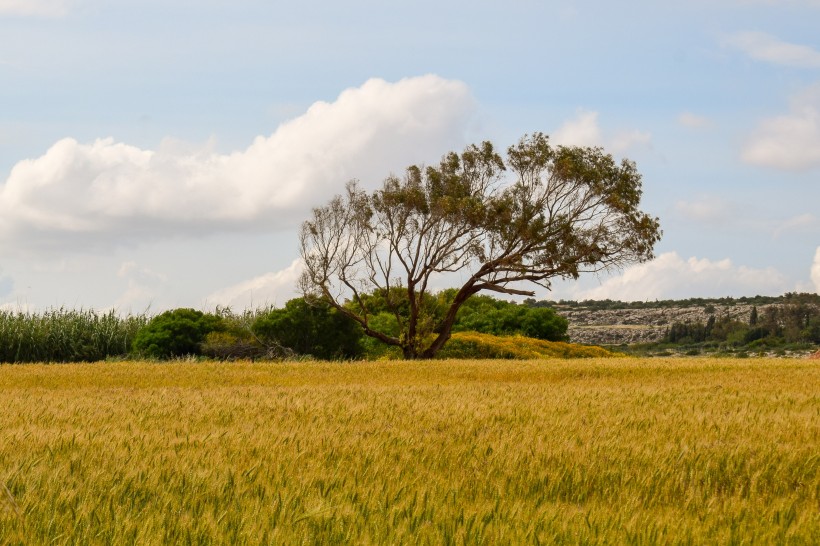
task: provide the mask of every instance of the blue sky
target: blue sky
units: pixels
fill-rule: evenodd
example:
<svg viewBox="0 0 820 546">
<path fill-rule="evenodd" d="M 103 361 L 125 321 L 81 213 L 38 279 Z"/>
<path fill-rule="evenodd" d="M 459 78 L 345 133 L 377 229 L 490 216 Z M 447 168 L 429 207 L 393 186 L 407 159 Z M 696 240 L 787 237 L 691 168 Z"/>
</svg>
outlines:
<svg viewBox="0 0 820 546">
<path fill-rule="evenodd" d="M 629 300 L 769 294 L 820 289 L 820 0 L 725 0 L 677 2 L 523 1 L 423 1 L 396 5 L 374 1 L 286 3 L 249 0 L 0 0 L 0 306 L 40 308 L 59 305 L 127 310 L 280 304 L 293 296 L 299 268 L 296 232 L 312 207 L 324 203 L 354 177 L 370 188 L 412 163 L 434 163 L 446 152 L 486 139 L 504 149 L 526 133 L 542 130 L 558 143 L 602 146 L 617 156 L 635 160 L 644 177 L 644 210 L 660 217 L 664 235 L 653 262 L 537 292 L 538 298 L 613 298 Z"/>
</svg>

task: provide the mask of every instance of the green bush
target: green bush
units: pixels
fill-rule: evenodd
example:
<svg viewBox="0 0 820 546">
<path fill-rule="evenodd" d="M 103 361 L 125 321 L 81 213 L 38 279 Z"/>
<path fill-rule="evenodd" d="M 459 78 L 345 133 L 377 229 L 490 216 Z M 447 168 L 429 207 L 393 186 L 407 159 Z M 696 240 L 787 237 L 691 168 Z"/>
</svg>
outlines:
<svg viewBox="0 0 820 546">
<path fill-rule="evenodd" d="M 218 316 L 187 308 L 183 308 L 164 312 L 150 320 L 148 324 L 138 332 L 134 341 L 133 349 L 137 353 L 144 356 L 156 358 L 168 358 L 202 354 L 201 346 L 207 335 L 212 332 L 225 330 L 223 319 Z"/>
<path fill-rule="evenodd" d="M 297 298 L 287 302 L 284 308 L 271 310 L 259 316 L 252 325 L 252 331 L 260 340 L 272 350 L 282 352 L 292 351 L 300 355 L 310 355 L 316 358 L 329 360 L 358 358 L 362 353 L 361 339 L 364 334 L 358 324 L 326 303 L 320 301 L 308 303 L 304 298 Z"/>
<path fill-rule="evenodd" d="M 496 335 L 522 335 L 526 337 L 550 341 L 567 341 L 568 321 L 563 317 L 559 316 L 553 309 L 545 307 L 532 307 L 499 300 L 488 296 L 473 296 L 467 300 L 459 311 L 453 331 L 458 332 L 470 331 Z"/>
</svg>

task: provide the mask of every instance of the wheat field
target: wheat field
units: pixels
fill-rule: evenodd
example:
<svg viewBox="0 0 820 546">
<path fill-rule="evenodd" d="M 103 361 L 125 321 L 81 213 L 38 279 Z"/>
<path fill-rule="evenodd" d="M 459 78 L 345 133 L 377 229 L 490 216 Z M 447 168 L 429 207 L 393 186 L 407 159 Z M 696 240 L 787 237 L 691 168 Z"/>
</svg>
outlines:
<svg viewBox="0 0 820 546">
<path fill-rule="evenodd" d="M 340 363 L 117 363 L 0 366 L 0 544 L 811 544 L 820 541 L 820 362 L 807 360 L 623 359 Z"/>
</svg>

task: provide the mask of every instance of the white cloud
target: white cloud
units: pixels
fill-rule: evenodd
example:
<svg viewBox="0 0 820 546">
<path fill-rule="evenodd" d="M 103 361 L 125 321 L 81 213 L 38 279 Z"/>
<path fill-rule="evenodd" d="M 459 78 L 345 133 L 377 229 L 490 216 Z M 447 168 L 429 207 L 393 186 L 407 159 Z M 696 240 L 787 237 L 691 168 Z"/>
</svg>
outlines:
<svg viewBox="0 0 820 546">
<path fill-rule="evenodd" d="M 798 215 L 784 221 L 777 226 L 772 234 L 776 239 L 784 234 L 796 232 L 810 232 L 815 233 L 820 226 L 820 219 L 816 216 L 809 213 Z"/>
<path fill-rule="evenodd" d="M 735 265 L 728 259 L 714 261 L 692 257 L 687 260 L 682 259 L 676 252 L 667 252 L 648 262 L 627 268 L 622 274 L 607 279 L 600 286 L 575 293 L 575 299 L 615 299 L 625 301 L 642 301 L 660 299 L 680 299 L 692 297 L 705 297 L 746 296 L 760 294 L 780 294 L 788 290 L 787 282 L 783 275 L 773 268 L 757 269 Z"/>
<path fill-rule="evenodd" d="M 28 313 L 33 312 L 32 307 L 25 303 L 19 302 L 7 302 L 3 303 L 0 303 L 0 311 L 8 312 L 13 313 Z"/>
<path fill-rule="evenodd" d="M 820 7 L 820 0 L 738 0 L 738 3 L 743 4 L 762 4 L 780 7 L 782 6 L 815 7 Z"/>
<path fill-rule="evenodd" d="M 14 282 L 12 278 L 0 275 L 0 299 L 12 293 L 14 286 Z"/>
<path fill-rule="evenodd" d="M 158 273 L 149 268 L 140 266 L 134 261 L 127 261 L 122 263 L 117 273 L 117 276 L 123 278 L 133 278 L 145 281 L 153 281 L 164 282 L 168 279 L 164 274 Z"/>
<path fill-rule="evenodd" d="M 127 280 L 127 286 L 123 293 L 117 298 L 112 307 L 119 311 L 127 311 L 142 312 L 150 308 L 159 294 L 159 290 L 167 281 L 167 277 L 150 269 L 139 265 L 133 261 L 122 262 L 116 276 Z"/>
<path fill-rule="evenodd" d="M 789 170 L 802 170 L 820 167 L 820 84 L 815 84 L 792 98 L 788 114 L 763 120 L 750 138 L 742 153 L 742 159 L 751 164 Z"/>
<path fill-rule="evenodd" d="M 638 146 L 643 145 L 648 145 L 651 141 L 651 133 L 638 130 L 629 130 L 616 133 L 610 140 L 608 147 L 610 153 L 619 154 Z"/>
<path fill-rule="evenodd" d="M 282 306 L 285 302 L 298 296 L 297 282 L 303 270 L 303 263 L 301 259 L 296 259 L 285 269 L 275 272 L 268 273 L 220 290 L 208 296 L 206 302 L 207 306 L 226 306 L 235 309 L 250 309 L 262 307 L 269 305 Z"/>
<path fill-rule="evenodd" d="M 703 196 L 691 201 L 679 201 L 675 203 L 674 207 L 676 211 L 687 219 L 700 223 L 704 222 L 715 223 L 725 223 L 734 216 L 731 206 L 721 199 L 713 196 Z"/>
<path fill-rule="evenodd" d="M 552 133 L 551 138 L 555 143 L 567 146 L 588 146 L 601 145 L 603 140 L 601 130 L 598 124 L 598 113 L 593 111 L 587 111 L 579 110 L 577 118 L 566 122 L 558 129 Z"/>
<path fill-rule="evenodd" d="M 112 308 L 119 312 L 130 312 L 141 313 L 150 309 L 157 295 L 155 291 L 148 287 L 139 284 L 133 280 L 129 280 L 127 289 L 115 300 Z"/>
<path fill-rule="evenodd" d="M 818 246 L 816 250 L 813 262 L 811 269 L 810 277 L 814 285 L 815 292 L 820 294 L 820 246 Z"/>
<path fill-rule="evenodd" d="M 67 14 L 68 4 L 67 0 L 0 0 L 0 16 L 6 15 L 17 16 L 32 16 L 59 17 Z"/>
<path fill-rule="evenodd" d="M 678 117 L 678 123 L 687 128 L 698 129 L 706 128 L 713 125 L 713 122 L 709 118 L 689 112 L 683 112 Z"/>
<path fill-rule="evenodd" d="M 748 31 L 735 33 L 726 39 L 726 44 L 743 52 L 753 59 L 770 63 L 801 68 L 820 68 L 820 52 L 808 46 L 794 44 L 782 41 L 771 35 L 761 32 Z"/>
<path fill-rule="evenodd" d="M 197 235 L 236 229 L 292 227 L 303 219 L 311 207 L 324 202 L 352 178 L 360 178 L 364 186 L 372 188 L 392 172 L 400 172 L 411 163 L 437 161 L 446 152 L 464 144 L 464 132 L 473 111 L 473 101 L 465 84 L 430 75 L 390 83 L 376 78 L 340 94 L 333 103 L 315 102 L 304 115 L 280 125 L 270 137 L 257 137 L 247 149 L 228 154 L 215 153 L 210 145 L 195 151 L 168 141 L 157 150 L 146 150 L 107 138 L 84 144 L 68 137 L 54 144 L 42 157 L 17 163 L 0 191 L 0 244 L 20 248 L 53 248 L 107 246 L 184 234 Z"/>
<path fill-rule="evenodd" d="M 638 145 L 648 144 L 651 140 L 651 133 L 633 129 L 617 132 L 607 138 L 598 124 L 598 112 L 592 111 L 578 110 L 576 119 L 567 121 L 550 135 L 550 139 L 556 144 L 568 146 L 603 146 L 608 152 L 616 154 L 622 153 Z"/>
</svg>

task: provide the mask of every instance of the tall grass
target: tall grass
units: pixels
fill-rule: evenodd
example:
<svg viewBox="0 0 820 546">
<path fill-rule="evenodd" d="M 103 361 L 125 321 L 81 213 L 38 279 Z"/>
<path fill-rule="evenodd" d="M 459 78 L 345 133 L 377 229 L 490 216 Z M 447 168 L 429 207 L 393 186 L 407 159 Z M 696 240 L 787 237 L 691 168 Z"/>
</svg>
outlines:
<svg viewBox="0 0 820 546">
<path fill-rule="evenodd" d="M 135 333 L 148 322 L 148 317 L 141 315 L 118 316 L 114 311 L 102 313 L 92 310 L 70 310 L 59 308 L 36 313 L 0 311 L 0 362 L 74 362 L 102 360 L 111 357 L 128 355 Z"/>
<path fill-rule="evenodd" d="M 5 483 L 21 515 L 0 503 L 0 544 L 811 544 L 820 536 L 820 363 L 812 360 L 608 359 L 583 360 L 386 362 L 382 363 L 151 364 L 141 363 L 0 366 L 0 483 Z"/>
<path fill-rule="evenodd" d="M 518 335 L 496 335 L 467 331 L 469 332 L 455 332 L 439 354 L 439 358 L 462 358 L 483 359 L 498 358 L 521 359 L 558 358 L 588 358 L 624 356 L 621 354 L 612 352 L 597 346 L 588 346 L 563 342 L 554 342 Z"/>
</svg>

